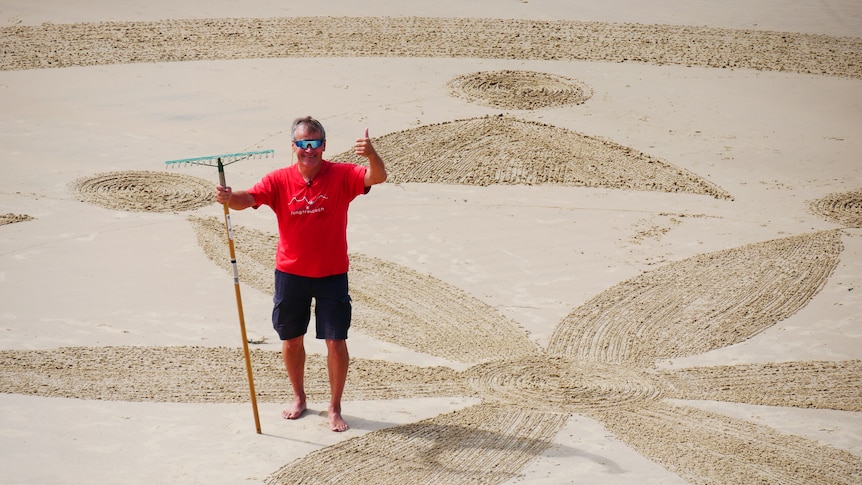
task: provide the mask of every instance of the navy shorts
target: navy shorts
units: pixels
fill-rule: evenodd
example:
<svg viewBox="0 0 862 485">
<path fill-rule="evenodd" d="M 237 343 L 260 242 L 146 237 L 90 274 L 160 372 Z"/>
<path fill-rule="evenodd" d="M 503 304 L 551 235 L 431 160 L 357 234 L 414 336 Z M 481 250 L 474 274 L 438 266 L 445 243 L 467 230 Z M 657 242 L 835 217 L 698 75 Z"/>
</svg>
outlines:
<svg viewBox="0 0 862 485">
<path fill-rule="evenodd" d="M 351 321 L 352 311 L 351 301 L 348 291 L 348 280 L 347 273 L 320 278 L 303 277 L 275 270 L 275 288 L 273 300 L 274 305 L 272 316 L 273 326 L 281 340 L 288 340 L 306 334 L 310 321 L 312 298 L 314 302 L 316 326 L 316 339 L 346 340 Z"/>
</svg>

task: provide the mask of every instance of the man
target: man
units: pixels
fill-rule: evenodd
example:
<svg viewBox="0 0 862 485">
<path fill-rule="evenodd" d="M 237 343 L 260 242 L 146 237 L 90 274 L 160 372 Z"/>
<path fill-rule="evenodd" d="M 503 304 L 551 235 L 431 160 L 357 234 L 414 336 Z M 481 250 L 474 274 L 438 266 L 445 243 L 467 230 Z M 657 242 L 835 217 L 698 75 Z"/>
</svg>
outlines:
<svg viewBox="0 0 862 485">
<path fill-rule="evenodd" d="M 316 337 L 326 341 L 331 398 L 328 413 L 329 425 L 333 431 L 340 432 L 349 428 L 341 413 L 341 400 L 348 372 L 349 356 L 346 341 L 351 319 L 351 307 L 347 281 L 348 262 L 346 232 L 348 205 L 356 196 L 368 193 L 371 186 L 385 181 L 387 177 L 384 163 L 373 147 L 366 128 L 364 136 L 355 141 L 355 153 L 368 159 L 368 167 L 353 164 L 333 163 L 322 158 L 326 143 L 325 131 L 320 122 L 310 117 L 296 119 L 292 126 L 292 149 L 297 158 L 297 163 L 268 173 L 248 191 L 232 191 L 230 187 L 216 186 L 215 200 L 237 211 L 266 204 L 271 207 L 277 216 L 279 237 L 276 260 L 273 325 L 282 341 L 282 357 L 294 394 L 293 404 L 281 413 L 285 419 L 298 419 L 307 409 L 304 378 L 306 356 L 304 338 L 310 319 L 312 298 L 315 302 Z"/>
</svg>

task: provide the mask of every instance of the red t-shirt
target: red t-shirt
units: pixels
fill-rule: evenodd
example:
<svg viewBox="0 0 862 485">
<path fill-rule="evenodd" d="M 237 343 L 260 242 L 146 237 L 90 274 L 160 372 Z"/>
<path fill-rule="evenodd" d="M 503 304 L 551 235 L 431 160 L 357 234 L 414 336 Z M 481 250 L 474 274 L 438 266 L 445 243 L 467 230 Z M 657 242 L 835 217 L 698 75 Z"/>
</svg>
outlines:
<svg viewBox="0 0 862 485">
<path fill-rule="evenodd" d="M 278 217 L 279 240 L 276 256 L 276 268 L 283 272 L 300 276 L 316 278 L 346 273 L 349 265 L 346 234 L 348 205 L 356 196 L 367 192 L 364 183 L 365 167 L 352 164 L 323 161 L 320 170 L 310 185 L 305 182 L 296 164 L 269 173 L 249 190 L 257 205 L 269 205 Z"/>
</svg>

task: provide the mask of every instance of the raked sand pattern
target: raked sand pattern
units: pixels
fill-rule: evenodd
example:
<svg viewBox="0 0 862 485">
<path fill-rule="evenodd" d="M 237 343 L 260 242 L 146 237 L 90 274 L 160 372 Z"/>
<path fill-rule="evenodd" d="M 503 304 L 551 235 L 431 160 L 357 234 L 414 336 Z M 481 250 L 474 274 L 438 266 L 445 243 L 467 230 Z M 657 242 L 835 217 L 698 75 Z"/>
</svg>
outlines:
<svg viewBox="0 0 862 485">
<path fill-rule="evenodd" d="M 447 84 L 450 89 L 450 94 L 484 106 L 502 109 L 517 109 L 528 110 L 570 105 L 582 104 L 593 95 L 591 88 L 577 80 L 554 74 L 524 71 L 501 70 L 503 71 L 487 71 L 464 74 L 453 79 Z"/>
<path fill-rule="evenodd" d="M 110 209 L 137 212 L 178 212 L 194 210 L 214 203 L 212 197 L 214 186 L 211 182 L 195 177 L 174 173 L 150 171 L 122 171 L 105 173 L 79 179 L 71 185 L 73 190 L 77 192 L 79 200 Z"/>
<path fill-rule="evenodd" d="M 355 358 L 344 397 L 349 400 L 451 395 L 479 398 L 480 404 L 415 423 L 376 431 L 318 450 L 273 472 L 267 483 L 501 483 L 514 478 L 546 449 L 574 412 L 600 420 L 617 438 L 692 483 L 859 483 L 862 479 L 862 459 L 848 452 L 759 425 L 679 404 L 679 400 L 699 399 L 862 412 L 861 362 L 793 362 L 659 371 L 654 365 L 665 358 L 698 354 L 746 340 L 804 307 L 831 276 L 847 234 L 834 230 L 799 235 L 701 255 L 668 264 L 606 290 L 561 320 L 546 349 L 532 343 L 525 331 L 487 305 L 444 282 L 385 261 L 354 254 L 351 281 L 357 306 L 355 327 L 382 340 L 469 365 L 463 372 Z M 862 78 L 862 40 L 814 35 L 688 27 L 475 19 L 384 18 L 378 19 L 320 18 L 321 36 L 299 36 L 308 19 L 235 19 L 123 22 L 2 28 L 0 34 L 4 47 L 0 69 L 26 69 L 116 63 L 301 56 L 405 56 L 607 60 L 761 69 Z M 379 150 L 400 150 L 399 142 L 426 150 L 425 155 L 392 167 L 394 180 L 483 185 L 497 183 L 562 184 L 700 194 L 726 201 L 731 196 L 700 177 L 612 143 L 509 117 L 489 117 L 425 126 L 380 137 Z M 0 391 L 69 398 L 177 402 L 240 402 L 246 399 L 240 353 L 237 349 L 190 347 L 76 347 L 48 351 L 0 350 Z M 191 178 L 121 172 L 75 182 L 83 200 L 117 210 L 187 211 L 208 203 Z M 435 180 L 427 164 L 441 155 L 425 138 L 466 131 L 475 139 L 521 143 L 524 137 L 553 136 L 567 140 L 551 167 L 534 160 L 503 164 L 484 146 L 469 147 L 464 172 L 454 168 Z M 235 227 L 242 281 L 265 292 L 270 289 L 275 235 Z M 290 393 L 277 352 L 252 351 L 260 399 L 284 402 Z M 225 268 L 227 247 L 221 220 L 190 218 L 205 254 Z M 324 358 L 309 356 L 309 400 L 324 400 L 328 390 Z M 846 195 L 811 205 L 819 213 L 855 228 L 842 216 L 859 204 Z M 164 205 L 150 206 L 142 186 L 158 180 L 164 185 Z M 383 279 L 396 297 L 378 294 L 373 287 Z M 405 324 L 418 329 L 410 339 L 394 329 Z M 519 74 L 505 89 L 517 91 L 524 76 Z M 680 324 L 692 339 L 678 339 Z M 212 184 L 201 182 L 200 190 L 211 194 Z M 489 83 L 477 87 L 491 98 Z"/>
<path fill-rule="evenodd" d="M 853 228 L 862 228 L 862 189 L 855 191 L 831 194 L 824 198 L 812 201 L 809 204 L 812 212 L 840 225 Z"/>
<path fill-rule="evenodd" d="M 584 60 L 620 62 L 640 62 L 721 68 L 744 68 L 819 74 L 857 78 L 862 77 L 862 39 L 800 33 L 742 30 L 692 26 L 617 24 L 594 22 L 459 18 L 397 17 L 362 18 L 348 17 L 302 17 L 298 18 L 268 18 L 182 19 L 151 22 L 108 22 L 5 27 L 0 30 L 0 43 L 4 46 L 0 69 L 11 70 L 124 63 L 287 57 L 413 57 Z M 308 25 L 315 25 L 314 35 L 307 35 Z"/>
<path fill-rule="evenodd" d="M 447 286 L 427 276 L 421 292 L 415 292 L 416 276 L 386 281 L 394 293 L 416 297 L 400 304 L 413 315 L 424 315 L 418 331 L 440 341 L 438 348 L 425 348 L 426 353 L 478 363 L 461 372 L 355 358 L 346 399 L 395 399 L 400 397 L 460 395 L 481 398 L 481 404 L 417 423 L 377 431 L 313 453 L 275 472 L 269 483 L 296 483 L 307 479 L 324 484 L 340 480 L 346 468 L 356 482 L 398 483 L 458 482 L 497 483 L 516 477 L 520 469 L 545 449 L 571 413 L 583 413 L 601 421 L 621 439 L 684 478 L 697 483 L 736 483 L 802 481 L 806 483 L 856 483 L 862 476 L 862 459 L 850 453 L 795 436 L 782 435 L 766 427 L 672 403 L 665 398 L 722 400 L 767 405 L 809 407 L 862 412 L 862 395 L 857 379 L 862 362 L 796 362 L 659 371 L 652 364 L 668 356 L 686 356 L 728 345 L 726 320 L 740 317 L 732 302 L 768 300 L 779 310 L 767 311 L 749 303 L 750 318 L 760 324 L 734 327 L 736 339 L 746 339 L 808 302 L 831 274 L 841 247 L 841 231 L 834 230 L 765 242 L 676 262 L 611 288 L 572 313 L 597 313 L 595 321 L 577 324 L 570 315 L 561 323 L 546 352 L 534 346 L 517 327 L 488 308 L 451 288 L 451 297 L 467 300 L 466 309 L 494 318 L 493 335 L 507 335 L 507 339 L 475 339 L 478 344 L 463 348 L 463 336 L 453 335 L 449 307 L 438 304 L 436 286 Z M 241 353 L 236 349 L 188 347 L 134 348 L 71 348 L 46 351 L 0 351 L 0 387 L 6 392 L 70 398 L 186 402 L 235 402 L 243 400 Z M 636 303 L 640 296 L 632 288 L 649 287 L 651 298 L 666 305 L 681 298 L 680 286 L 664 274 L 698 275 L 704 284 L 693 289 L 690 300 L 699 302 L 687 315 L 694 321 L 712 322 L 693 334 L 696 345 L 684 347 L 666 334 L 679 325 L 676 308 L 654 314 L 636 311 L 615 296 L 629 292 Z M 571 327 L 606 327 L 600 313 L 626 312 L 634 328 L 652 334 L 656 344 L 636 346 L 630 352 L 577 352 L 581 349 L 620 349 L 618 331 L 588 332 L 589 340 L 564 330 Z M 256 386 L 261 400 L 285 401 L 289 398 L 278 353 L 255 351 Z M 726 279 L 726 273 L 716 272 L 716 262 L 728 258 L 746 262 L 732 269 L 746 297 L 712 298 L 713 282 Z M 324 358 L 313 355 L 309 362 L 309 398 L 325 398 L 327 388 Z M 225 253 L 226 243 L 210 249 L 217 223 L 214 219 L 195 219 L 194 224 L 207 253 Z M 237 246 L 261 245 L 237 256 L 272 254 L 272 239 L 248 230 Z M 374 280 L 385 270 L 371 264 L 353 268 L 354 280 Z M 407 347 L 415 344 L 396 333 L 377 337 Z M 778 274 L 812 276 L 802 283 Z M 357 328 L 367 331 L 368 320 L 357 315 Z"/>
<path fill-rule="evenodd" d="M 708 195 L 720 199 L 732 199 L 731 195 L 703 178 L 651 156 L 613 142 L 545 124 L 521 120 L 509 116 L 497 115 L 428 125 L 388 134 L 375 139 L 375 147 L 384 153 L 399 153 L 398 159 L 388 167 L 389 179 L 392 183 L 413 182 L 473 185 L 512 184 L 580 186 Z M 333 155 L 333 159 L 360 163 L 360 158 L 350 151 Z M 535 150 L 534 146 L 541 146 L 543 150 Z"/>
<path fill-rule="evenodd" d="M 837 263 L 842 247 L 840 231 L 828 231 L 785 238 L 702 255 L 672 263 L 624 282 L 592 299 L 566 317 L 557 328 L 549 349 L 551 353 L 588 361 L 647 364 L 658 359 L 668 359 L 697 354 L 743 341 L 797 312 L 819 291 Z M 682 333 L 686 339 L 676 339 Z"/>
<path fill-rule="evenodd" d="M 498 115 L 434 124 L 387 134 L 375 139 L 375 147 L 383 153 L 402 154 L 387 166 L 390 183 L 417 182 L 487 186 L 495 184 L 556 185 L 699 194 L 721 199 L 733 199 L 730 194 L 702 177 L 631 148 L 609 141 L 549 125 Z M 202 179 L 176 173 L 145 171 L 127 171 L 100 174 L 78 180 L 72 185 L 81 200 L 108 208 L 129 211 L 173 212 L 193 210 L 211 204 L 212 183 Z M 332 160 L 359 163 L 363 161 L 351 151 L 333 155 Z M 533 151 L 530 145 L 543 146 L 542 152 Z M 516 99 L 521 96 L 514 92 L 508 98 Z"/>
<path fill-rule="evenodd" d="M 414 350 L 444 357 L 456 362 L 471 363 L 494 358 L 500 355 L 521 356 L 532 354 L 538 350 L 528 340 L 526 332 L 501 315 L 492 307 L 437 279 L 380 259 L 352 253 L 350 280 L 352 299 L 355 303 L 352 326 L 360 331 Z M 277 240 L 276 235 L 241 227 L 234 227 L 235 245 L 241 280 L 270 295 L 273 291 L 273 267 Z M 227 270 L 229 266 L 226 255 L 224 222 L 213 218 L 191 218 L 200 244 L 209 258 Z M 405 324 L 410 326 L 411 332 L 402 332 Z M 384 295 L 378 291 L 380 287 L 388 288 Z M 488 345 L 475 346 L 477 341 Z"/>
<path fill-rule="evenodd" d="M 33 219 L 33 217 L 25 214 L 8 213 L 0 215 L 0 226 L 20 222 L 25 222 Z"/>
</svg>

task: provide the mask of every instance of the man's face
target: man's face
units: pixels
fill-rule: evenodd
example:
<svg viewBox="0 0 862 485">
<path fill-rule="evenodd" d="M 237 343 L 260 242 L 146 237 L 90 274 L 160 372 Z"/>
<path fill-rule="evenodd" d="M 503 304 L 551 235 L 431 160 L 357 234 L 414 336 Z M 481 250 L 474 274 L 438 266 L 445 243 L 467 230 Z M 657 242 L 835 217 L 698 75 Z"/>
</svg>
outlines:
<svg viewBox="0 0 862 485">
<path fill-rule="evenodd" d="M 300 125 L 295 132 L 295 136 L 296 142 L 293 143 L 293 149 L 297 156 L 297 160 L 301 163 L 308 165 L 314 165 L 319 164 L 322 160 L 322 156 L 325 149 L 325 141 L 317 148 L 308 147 L 302 148 L 298 142 L 312 140 L 321 140 L 321 134 L 304 125 Z"/>
</svg>

